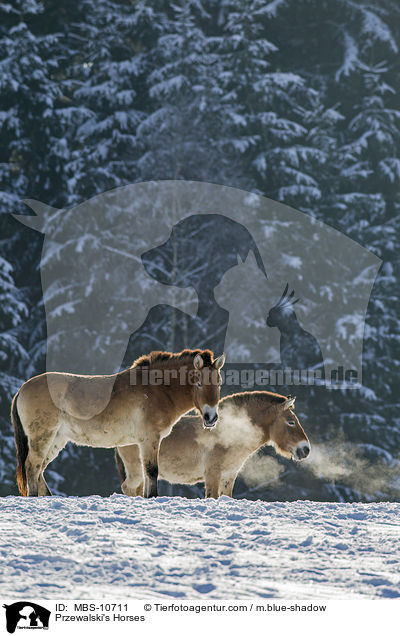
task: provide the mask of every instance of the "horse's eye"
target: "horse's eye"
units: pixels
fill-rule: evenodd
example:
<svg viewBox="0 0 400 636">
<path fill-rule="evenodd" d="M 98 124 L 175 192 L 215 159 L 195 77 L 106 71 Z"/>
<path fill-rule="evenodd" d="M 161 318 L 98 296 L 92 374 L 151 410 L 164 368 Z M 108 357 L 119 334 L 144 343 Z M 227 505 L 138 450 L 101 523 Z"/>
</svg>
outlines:
<svg viewBox="0 0 400 636">
<path fill-rule="evenodd" d="M 203 387 L 202 386 L 201 382 L 197 382 L 197 387 L 199 388 Z"/>
<path fill-rule="evenodd" d="M 292 427 L 296 425 L 296 422 L 294 421 L 287 421 L 288 426 L 292 426 Z"/>
</svg>

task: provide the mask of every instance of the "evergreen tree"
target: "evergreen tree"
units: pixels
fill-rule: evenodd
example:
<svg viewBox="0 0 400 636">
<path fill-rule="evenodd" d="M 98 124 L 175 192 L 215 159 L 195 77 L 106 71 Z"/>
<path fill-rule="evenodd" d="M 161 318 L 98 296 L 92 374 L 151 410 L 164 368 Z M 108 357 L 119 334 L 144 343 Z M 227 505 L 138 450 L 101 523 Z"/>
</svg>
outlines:
<svg viewBox="0 0 400 636">
<path fill-rule="evenodd" d="M 224 71 L 218 49 L 218 40 L 213 31 L 213 17 L 203 0 L 192 0 L 188 2 L 179 1 L 172 5 L 164 2 L 156 3 L 157 11 L 152 18 L 159 30 L 148 53 L 148 63 L 149 73 L 147 78 L 148 106 L 146 115 L 138 130 L 138 136 L 143 152 L 139 162 L 141 179 L 194 179 L 234 185 L 235 179 L 239 180 L 239 171 L 228 152 L 228 146 L 224 90 L 220 79 Z"/>
<path fill-rule="evenodd" d="M 138 159 L 137 128 L 143 118 L 144 97 L 143 92 L 143 75 L 145 71 L 145 60 L 140 32 L 143 23 L 149 20 L 147 14 L 141 15 L 140 2 L 136 13 L 129 2 L 113 2 L 109 0 L 103 0 L 97 4 L 88 3 L 83 22 L 73 25 L 74 33 L 70 38 L 80 44 L 79 50 L 71 62 L 65 82 L 71 103 L 66 113 L 69 117 L 72 128 L 72 150 L 65 167 L 69 206 L 98 194 L 138 179 Z"/>
<path fill-rule="evenodd" d="M 106 190 L 137 181 L 161 179 L 190 179 L 216 182 L 255 191 L 299 209 L 338 229 L 374 252 L 384 261 L 369 303 L 364 346 L 364 387 L 357 393 L 298 390 L 307 416 L 316 424 L 312 435 L 325 443 L 344 430 L 345 442 L 371 456 L 370 468 L 380 453 L 396 453 L 400 435 L 396 413 L 399 395 L 397 384 L 400 334 L 398 324 L 400 259 L 398 255 L 400 154 L 400 116 L 398 51 L 400 40 L 400 10 L 396 0 L 250 0 L 179 0 L 171 4 L 165 0 L 104 0 L 71 4 L 68 0 L 17 0 L 0 6 L 0 208 L 3 213 L 0 264 L 0 347 L 2 383 L 0 416 L 6 442 L 2 456 L 3 484 L 11 484 L 14 460 L 8 416 L 11 395 L 23 380 L 45 369 L 46 330 L 39 271 L 42 237 L 10 218 L 9 213 L 27 213 L 21 198 L 34 198 L 58 208 L 69 208 Z M 52 470 L 59 489 L 83 493 L 80 472 L 84 456 L 90 468 L 86 474 L 88 494 L 103 478 L 102 492 L 110 492 L 103 466 L 112 474 L 112 459 L 101 455 L 102 469 L 95 469 L 97 451 L 67 450 Z M 297 494 L 350 499 L 367 496 L 354 475 L 333 488 L 309 475 Z M 170 312 L 147 324 L 146 342 L 177 326 Z M 286 473 L 292 481 L 301 475 L 287 464 Z M 354 292 L 344 285 L 343 297 Z M 293 485 L 284 491 L 295 497 Z M 68 477 L 64 483 L 56 471 Z M 82 237 L 74 236 L 77 248 Z"/>
<path fill-rule="evenodd" d="M 275 41 L 268 37 L 269 33 L 276 36 L 270 25 L 271 7 L 260 0 L 244 3 L 239 0 L 225 0 L 222 5 L 220 52 L 224 60 L 224 68 L 222 76 L 224 92 L 224 111 L 229 127 L 230 156 L 240 162 L 242 172 L 246 175 L 250 186 L 272 199 L 278 199 L 285 187 L 312 188 L 316 183 L 301 168 L 301 162 L 296 164 L 296 146 L 306 131 L 301 121 L 298 110 L 308 100 L 308 88 L 299 74 L 289 71 L 283 72 L 276 63 L 278 48 Z"/>
<path fill-rule="evenodd" d="M 0 200 L 2 212 L 21 211 L 24 207 L 19 201 L 21 197 L 42 198 L 45 192 L 49 202 L 55 202 L 64 188 L 62 177 L 62 158 L 63 133 L 57 117 L 57 105 L 62 95 L 57 78 L 58 62 L 57 48 L 60 37 L 55 33 L 43 33 L 41 26 L 44 9 L 43 5 L 35 0 L 18 0 L 11 5 L 1 5 L 0 49 L 1 71 L 0 85 L 1 99 L 0 122 L 0 188 L 2 192 Z"/>
<path fill-rule="evenodd" d="M 13 266 L 1 255 L 0 260 L 0 431 L 2 442 L 0 456 L 1 496 L 7 494 L 14 485 L 15 450 L 13 436 L 10 424 L 10 407 L 11 399 L 22 383 L 23 371 L 28 355 L 21 341 L 21 335 L 19 331 L 22 322 L 28 319 L 28 311 L 21 292 L 16 286 L 13 274 Z M 4 237 L 0 242 L 1 252 L 4 256 L 7 252 L 6 241 Z"/>
</svg>

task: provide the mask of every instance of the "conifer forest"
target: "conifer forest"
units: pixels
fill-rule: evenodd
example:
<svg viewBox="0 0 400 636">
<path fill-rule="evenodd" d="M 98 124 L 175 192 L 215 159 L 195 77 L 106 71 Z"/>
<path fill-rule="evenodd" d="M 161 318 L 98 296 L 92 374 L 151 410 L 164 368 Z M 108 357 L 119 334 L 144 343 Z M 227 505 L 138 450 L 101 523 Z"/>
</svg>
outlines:
<svg viewBox="0 0 400 636">
<path fill-rule="evenodd" d="M 0 4 L 0 463 L 0 495 L 17 494 L 15 479 L 16 455 L 10 419 L 11 399 L 24 381 L 45 371 L 48 338 L 40 268 L 44 236 L 12 216 L 32 214 L 22 200 L 33 199 L 66 211 L 99 194 L 126 185 L 152 181 L 181 180 L 219 184 L 258 194 L 307 214 L 351 238 L 382 260 L 370 295 L 363 332 L 362 387 L 350 390 L 333 390 L 323 386 L 267 386 L 269 390 L 297 396 L 296 410 L 313 447 L 310 460 L 299 464 L 278 456 L 271 447 L 260 450 L 235 484 L 234 496 L 268 500 L 399 501 L 400 493 L 400 4 L 393 0 L 81 0 L 7 0 Z M 68 445 L 47 470 L 47 481 L 56 495 L 107 495 L 120 490 L 113 451 Z M 140 355 L 164 347 L 166 333 L 176 329 L 174 340 L 179 351 L 181 328 L 166 310 L 156 308 L 130 339 L 121 369 L 128 366 Z M 192 497 L 202 496 L 202 486 L 164 485 L 164 493 Z M 217 343 L 220 314 L 205 313 L 201 324 Z M 198 234 L 187 225 L 186 232 L 201 253 L 208 247 L 202 243 L 213 231 Z M 222 396 L 244 388 L 222 386 Z M 141 299 L 131 298 L 132 310 Z M 192 259 L 194 281 L 196 257 Z"/>
</svg>

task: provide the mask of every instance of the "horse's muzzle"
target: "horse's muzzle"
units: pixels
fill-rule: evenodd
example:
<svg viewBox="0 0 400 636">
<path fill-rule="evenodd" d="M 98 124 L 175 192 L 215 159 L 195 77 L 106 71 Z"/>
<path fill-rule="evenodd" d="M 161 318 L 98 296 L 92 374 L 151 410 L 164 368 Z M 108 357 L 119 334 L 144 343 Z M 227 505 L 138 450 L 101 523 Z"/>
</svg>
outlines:
<svg viewBox="0 0 400 636">
<path fill-rule="evenodd" d="M 294 453 L 294 459 L 300 461 L 307 458 L 309 455 L 311 450 L 309 445 L 307 442 L 303 442 L 297 446 Z"/>
<path fill-rule="evenodd" d="M 204 428 L 214 428 L 218 419 L 218 415 L 217 411 L 212 417 L 207 411 L 203 415 L 203 424 Z"/>
</svg>

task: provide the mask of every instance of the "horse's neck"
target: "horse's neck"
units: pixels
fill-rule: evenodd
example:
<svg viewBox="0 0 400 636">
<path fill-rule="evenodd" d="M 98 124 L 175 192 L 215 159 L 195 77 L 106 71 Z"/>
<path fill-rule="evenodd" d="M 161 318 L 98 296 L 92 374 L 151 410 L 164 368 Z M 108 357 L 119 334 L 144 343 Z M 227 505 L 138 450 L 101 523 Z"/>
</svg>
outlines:
<svg viewBox="0 0 400 636">
<path fill-rule="evenodd" d="M 241 449 L 244 456 L 256 450 L 264 444 L 264 435 L 262 429 L 255 422 L 255 410 L 253 405 L 248 405 L 232 404 L 229 400 L 220 403 L 220 422 L 217 422 L 217 433 L 224 445 L 233 446 Z"/>
<path fill-rule="evenodd" d="M 186 380 L 186 383 L 181 383 L 179 369 L 176 378 L 169 375 L 169 384 L 160 384 L 159 388 L 163 397 L 163 408 L 168 412 L 164 415 L 170 420 L 172 419 L 177 420 L 185 413 L 194 408 L 192 387 Z M 119 390 L 125 390 L 130 388 L 130 383 L 138 387 L 145 393 L 149 380 L 151 371 L 160 370 L 157 368 L 139 368 L 138 369 L 132 368 L 129 370 L 133 375 L 133 380 L 129 383 L 129 375 L 124 372 L 120 374 L 118 386 Z M 166 367 L 163 371 L 167 371 L 172 369 Z M 139 371 L 136 377 L 135 371 Z"/>
<path fill-rule="evenodd" d="M 248 405 L 248 410 L 255 429 L 257 429 L 258 437 L 259 442 L 257 448 L 259 448 L 270 441 L 270 426 L 272 419 L 272 415 L 268 415 L 268 404 L 261 402 L 250 403 Z"/>
<path fill-rule="evenodd" d="M 181 385 L 178 380 L 173 383 L 171 381 L 171 386 L 167 387 L 166 395 L 167 395 L 171 404 L 171 408 L 176 418 L 179 418 L 190 410 L 194 408 L 192 386 L 189 384 Z"/>
</svg>

